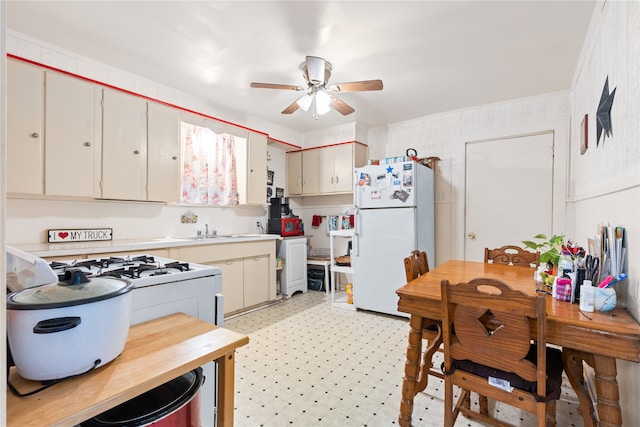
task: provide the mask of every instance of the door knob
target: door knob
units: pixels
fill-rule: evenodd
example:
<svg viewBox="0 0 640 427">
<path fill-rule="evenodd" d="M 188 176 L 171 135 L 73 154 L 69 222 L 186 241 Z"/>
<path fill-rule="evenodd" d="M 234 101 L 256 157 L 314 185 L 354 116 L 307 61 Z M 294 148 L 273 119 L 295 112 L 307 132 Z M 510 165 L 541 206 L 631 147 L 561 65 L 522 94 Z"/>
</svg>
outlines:
<svg viewBox="0 0 640 427">
<path fill-rule="evenodd" d="M 476 237 L 475 233 L 471 232 L 468 234 L 468 238 L 472 240 L 475 240 L 476 238 Z"/>
</svg>

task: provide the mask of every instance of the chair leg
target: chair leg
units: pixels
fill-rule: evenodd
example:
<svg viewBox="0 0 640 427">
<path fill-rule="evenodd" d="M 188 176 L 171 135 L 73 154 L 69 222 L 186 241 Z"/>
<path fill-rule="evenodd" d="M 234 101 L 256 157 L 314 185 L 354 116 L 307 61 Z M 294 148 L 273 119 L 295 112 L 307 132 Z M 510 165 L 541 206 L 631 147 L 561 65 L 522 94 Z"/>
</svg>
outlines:
<svg viewBox="0 0 640 427">
<path fill-rule="evenodd" d="M 488 416 L 488 400 L 486 396 L 479 395 L 478 397 L 479 401 L 479 412 L 483 415 Z"/>
<path fill-rule="evenodd" d="M 424 352 L 420 369 L 418 380 L 415 389 L 416 393 L 422 392 L 426 389 L 428 382 L 428 376 L 431 375 L 440 378 L 445 378 L 441 373 L 432 370 L 432 360 L 433 356 L 438 350 L 442 341 L 439 335 L 439 339 L 429 340 L 427 347 Z"/>
</svg>

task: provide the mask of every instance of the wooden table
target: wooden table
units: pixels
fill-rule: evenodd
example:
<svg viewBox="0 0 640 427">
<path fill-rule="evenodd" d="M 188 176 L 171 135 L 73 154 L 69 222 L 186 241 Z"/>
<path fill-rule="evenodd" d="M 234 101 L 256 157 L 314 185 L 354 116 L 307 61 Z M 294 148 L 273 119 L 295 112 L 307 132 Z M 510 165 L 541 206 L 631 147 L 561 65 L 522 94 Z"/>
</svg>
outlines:
<svg viewBox="0 0 640 427">
<path fill-rule="evenodd" d="M 580 313 L 578 305 L 556 300 L 548 296 L 547 301 L 547 343 L 562 346 L 565 371 L 579 399 L 579 411 L 587 427 L 597 425 L 592 402 L 588 394 L 582 373 L 582 360 L 593 367 L 596 373 L 597 406 L 601 426 L 622 426 L 617 379 L 616 358 L 640 363 L 640 326 L 625 309 L 617 308 L 609 313 Z M 536 291 L 532 268 L 489 264 L 477 262 L 451 260 L 397 290 L 399 297 L 398 310 L 410 314 L 410 327 L 399 420 L 401 426 L 410 427 L 416 386 L 419 371 L 422 348 L 421 329 L 431 323 L 441 321 L 440 283 L 443 278 L 453 283 L 466 282 L 472 279 L 482 277 L 502 280 L 514 288 L 533 295 Z"/>
<path fill-rule="evenodd" d="M 235 349 L 248 343 L 249 337 L 179 313 L 132 326 L 123 352 L 117 358 L 92 372 L 62 382 L 34 395 L 26 397 L 16 397 L 7 388 L 7 425 L 19 427 L 30 426 L 73 426 L 167 382 L 213 360 L 218 363 L 218 426 L 233 426 L 234 368 L 234 357 Z M 23 393 L 39 387 L 41 383 L 23 379 L 13 370 L 10 375 L 12 383 Z"/>
</svg>

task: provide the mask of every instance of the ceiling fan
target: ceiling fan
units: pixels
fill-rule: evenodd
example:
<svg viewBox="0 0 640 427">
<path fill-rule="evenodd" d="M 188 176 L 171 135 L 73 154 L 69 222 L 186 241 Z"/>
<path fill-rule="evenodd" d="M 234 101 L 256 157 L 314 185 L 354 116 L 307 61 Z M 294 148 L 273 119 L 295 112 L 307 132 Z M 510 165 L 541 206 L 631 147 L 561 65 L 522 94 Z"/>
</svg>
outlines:
<svg viewBox="0 0 640 427">
<path fill-rule="evenodd" d="M 305 91 L 303 95 L 283 110 L 281 114 L 291 114 L 300 108 L 305 112 L 312 108 L 313 117 L 317 119 L 319 115 L 326 114 L 332 108 L 344 115 L 348 115 L 356 110 L 334 95 L 337 93 L 382 90 L 383 84 L 381 80 L 369 80 L 334 84 L 329 86 L 328 81 L 331 75 L 332 67 L 331 63 L 322 58 L 308 55 L 305 60 L 299 67 L 302 71 L 307 86 L 264 83 L 253 82 L 250 86 L 254 88 L 280 89 L 284 90 Z"/>
</svg>

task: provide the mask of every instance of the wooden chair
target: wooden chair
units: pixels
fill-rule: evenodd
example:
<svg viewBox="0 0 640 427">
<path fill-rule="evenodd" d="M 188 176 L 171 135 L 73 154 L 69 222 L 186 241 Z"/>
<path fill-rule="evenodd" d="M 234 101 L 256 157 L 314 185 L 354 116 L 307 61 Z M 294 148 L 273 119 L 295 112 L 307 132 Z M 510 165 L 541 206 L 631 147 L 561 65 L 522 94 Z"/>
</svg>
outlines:
<svg viewBox="0 0 640 427">
<path fill-rule="evenodd" d="M 507 245 L 494 249 L 485 248 L 484 253 L 484 262 L 487 263 L 491 262 L 495 264 L 500 264 L 529 267 L 533 264 L 538 265 L 540 261 L 540 252 L 531 252 L 517 246 L 511 245 Z"/>
<path fill-rule="evenodd" d="M 505 283 L 491 279 L 478 278 L 466 283 L 451 285 L 446 279 L 441 282 L 443 321 L 442 325 L 445 360 L 445 405 L 444 426 L 453 426 L 459 413 L 495 426 L 509 426 L 509 424 L 470 409 L 464 403 L 471 391 L 536 414 L 538 426 L 555 426 L 555 415 L 556 401 L 560 396 L 562 377 L 561 351 L 553 348 L 547 348 L 545 339 L 546 329 L 545 295 L 529 296 L 519 291 L 514 291 Z M 463 388 L 455 408 L 453 400 L 453 385 Z M 531 345 L 530 332 L 532 326 L 536 333 L 536 343 Z"/>
<path fill-rule="evenodd" d="M 422 391 L 427 387 L 428 374 L 443 380 L 444 377 L 441 371 L 433 368 L 432 363 L 432 358 L 436 351 L 440 351 L 441 341 L 441 327 L 439 322 L 434 322 L 422 329 L 422 338 L 428 342 L 423 353 L 423 358 L 415 390 L 416 394 Z M 428 272 L 429 268 L 427 255 L 424 251 L 413 250 L 408 258 L 404 258 L 405 273 L 407 282 L 409 282 Z"/>
</svg>

